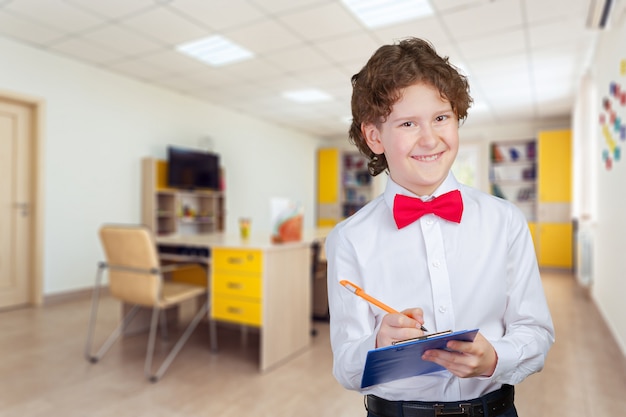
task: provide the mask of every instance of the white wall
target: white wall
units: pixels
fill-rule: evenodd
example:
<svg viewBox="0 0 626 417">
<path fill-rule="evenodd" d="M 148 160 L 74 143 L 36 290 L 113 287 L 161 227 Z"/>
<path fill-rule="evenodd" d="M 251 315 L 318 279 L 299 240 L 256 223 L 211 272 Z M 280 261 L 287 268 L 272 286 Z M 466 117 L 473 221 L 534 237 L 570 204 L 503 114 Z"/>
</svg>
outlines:
<svg viewBox="0 0 626 417">
<path fill-rule="evenodd" d="M 103 258 L 96 232 L 103 222 L 136 223 L 140 222 L 140 159 L 147 156 L 165 158 L 166 144 L 199 146 L 201 137 L 211 136 L 226 173 L 227 213 L 227 232 L 235 231 L 238 216 L 252 217 L 252 231 L 270 233 L 269 199 L 274 196 L 287 197 L 302 202 L 305 208 L 305 228 L 314 227 L 315 160 L 319 139 L 284 129 L 180 95 L 0 38 L 0 89 L 39 99 L 45 103 L 43 139 L 45 191 L 44 240 L 44 295 L 92 286 L 97 262 Z"/>
<path fill-rule="evenodd" d="M 591 218 L 595 219 L 593 274 L 592 295 L 623 351 L 626 355 L 626 304 L 623 297 L 626 292 L 626 265 L 624 258 L 626 247 L 626 217 L 624 211 L 626 204 L 626 151 L 623 140 L 617 139 L 617 143 L 621 150 L 621 159 L 613 163 L 612 169 L 608 170 L 600 159 L 603 151 L 608 149 L 598 121 L 599 113 L 587 115 L 595 126 L 593 140 L 597 150 L 595 157 L 599 159 L 596 165 L 596 182 L 593 186 L 597 191 L 597 211 Z M 603 97 L 609 96 L 609 82 L 617 82 L 621 87 L 622 91 L 626 91 L 626 16 L 622 15 L 621 20 L 609 31 L 603 32 L 599 40 L 593 75 L 595 86 L 595 97 L 596 107 L 600 112 Z M 624 125 L 626 118 L 626 106 L 613 103 Z M 614 134 L 615 139 L 620 136 Z"/>
</svg>

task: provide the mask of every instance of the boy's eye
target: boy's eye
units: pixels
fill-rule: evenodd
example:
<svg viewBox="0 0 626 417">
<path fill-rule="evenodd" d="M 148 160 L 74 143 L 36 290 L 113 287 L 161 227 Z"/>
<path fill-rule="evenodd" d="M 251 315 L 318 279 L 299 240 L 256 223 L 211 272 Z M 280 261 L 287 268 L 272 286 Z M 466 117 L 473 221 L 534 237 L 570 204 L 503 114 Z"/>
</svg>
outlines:
<svg viewBox="0 0 626 417">
<path fill-rule="evenodd" d="M 414 122 L 408 121 L 404 122 L 402 124 L 403 127 L 411 127 L 415 125 Z"/>
<path fill-rule="evenodd" d="M 435 120 L 439 122 L 443 121 L 448 119 L 450 117 L 447 115 L 439 115 L 441 116 L 437 116 Z"/>
</svg>

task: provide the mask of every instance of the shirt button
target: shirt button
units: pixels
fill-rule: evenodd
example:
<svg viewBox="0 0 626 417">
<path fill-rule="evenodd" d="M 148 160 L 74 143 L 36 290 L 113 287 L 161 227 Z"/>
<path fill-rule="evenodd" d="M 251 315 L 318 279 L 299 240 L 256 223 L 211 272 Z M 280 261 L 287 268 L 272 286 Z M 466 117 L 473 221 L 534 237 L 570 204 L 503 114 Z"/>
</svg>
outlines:
<svg viewBox="0 0 626 417">
<path fill-rule="evenodd" d="M 439 306 L 438 311 L 441 313 L 445 313 L 447 309 L 446 308 L 444 305 L 440 305 L 442 306 Z"/>
<path fill-rule="evenodd" d="M 432 262 L 433 267 L 438 268 L 439 268 L 441 264 L 440 265 L 440 261 L 436 260 Z"/>
<path fill-rule="evenodd" d="M 432 219 L 427 219 L 426 222 L 427 225 L 429 226 L 433 224 L 434 223 Z"/>
</svg>

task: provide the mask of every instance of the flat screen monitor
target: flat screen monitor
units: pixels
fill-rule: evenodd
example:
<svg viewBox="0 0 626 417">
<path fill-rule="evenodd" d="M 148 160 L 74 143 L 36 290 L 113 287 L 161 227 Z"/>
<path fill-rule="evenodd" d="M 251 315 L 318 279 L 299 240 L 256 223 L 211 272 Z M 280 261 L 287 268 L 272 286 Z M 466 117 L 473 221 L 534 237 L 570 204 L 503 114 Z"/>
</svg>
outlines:
<svg viewBox="0 0 626 417">
<path fill-rule="evenodd" d="M 219 190 L 219 156 L 214 153 L 198 150 L 173 146 L 168 146 L 168 185 L 173 188 L 192 189 L 208 189 Z"/>
</svg>

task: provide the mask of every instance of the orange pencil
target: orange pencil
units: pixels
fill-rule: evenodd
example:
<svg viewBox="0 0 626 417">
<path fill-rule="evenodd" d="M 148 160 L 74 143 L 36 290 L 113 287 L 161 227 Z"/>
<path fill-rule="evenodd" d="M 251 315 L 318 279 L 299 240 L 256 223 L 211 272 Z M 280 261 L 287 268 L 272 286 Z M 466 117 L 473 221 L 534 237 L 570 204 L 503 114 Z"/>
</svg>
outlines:
<svg viewBox="0 0 626 417">
<path fill-rule="evenodd" d="M 389 313 L 395 314 L 399 314 L 401 313 L 367 294 L 359 287 L 351 282 L 347 280 L 341 280 L 340 283 L 342 285 L 347 289 L 356 295 L 364 299 L 380 308 Z M 427 332 L 427 330 L 424 326 L 420 326 L 422 331 Z"/>
</svg>

